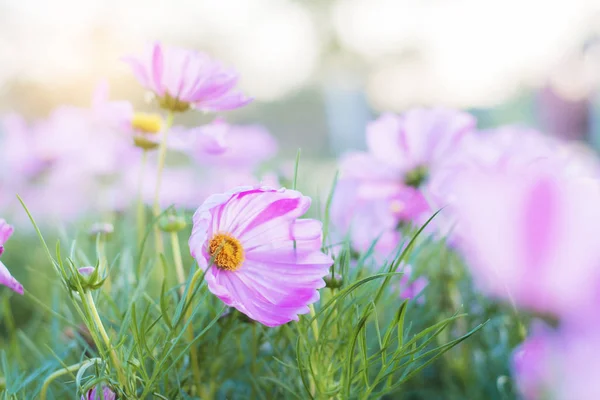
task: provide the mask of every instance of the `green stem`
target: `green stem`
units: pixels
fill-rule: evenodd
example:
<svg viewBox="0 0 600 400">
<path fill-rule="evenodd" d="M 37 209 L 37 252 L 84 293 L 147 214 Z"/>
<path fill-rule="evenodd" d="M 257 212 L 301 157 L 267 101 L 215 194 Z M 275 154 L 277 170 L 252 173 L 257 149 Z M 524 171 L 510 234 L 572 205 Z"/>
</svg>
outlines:
<svg viewBox="0 0 600 400">
<path fill-rule="evenodd" d="M 91 291 L 86 290 L 84 295 L 89 305 L 90 310 L 92 318 L 105 343 L 106 346 L 117 373 L 119 381 L 123 389 L 127 388 L 126 387 L 126 379 L 124 374 L 120 363 L 116 353 L 112 346 L 111 347 L 110 339 L 104 327 L 97 310 Z"/>
<path fill-rule="evenodd" d="M 146 229 L 146 217 L 145 206 L 143 198 L 143 188 L 144 184 L 145 172 L 147 161 L 147 151 L 143 149 L 140 165 L 140 172 L 138 186 L 138 193 L 137 216 L 137 222 L 138 240 L 140 247 L 144 238 Z"/>
<path fill-rule="evenodd" d="M 171 243 L 173 252 L 173 256 L 176 269 L 177 279 L 178 283 L 180 286 L 180 292 L 182 296 L 185 289 L 184 287 L 185 279 L 186 281 L 183 265 L 180 247 L 177 232 L 171 232 Z"/>
<path fill-rule="evenodd" d="M 99 275 L 102 277 L 106 276 L 106 279 L 104 283 L 104 287 L 107 292 L 110 292 L 111 285 L 109 273 L 108 268 L 108 261 L 106 256 L 105 245 L 105 241 L 106 239 L 103 234 L 99 234 L 99 236 L 96 241 L 96 249 L 97 255 L 99 262 Z"/>
<path fill-rule="evenodd" d="M 313 303 L 309 305 L 310 315 L 311 319 L 313 319 L 312 324 L 313 335 L 315 340 L 315 346 L 319 345 L 318 344 L 319 338 L 319 332 L 318 323 L 315 317 L 316 314 Z M 313 374 L 310 377 L 310 389 L 313 399 L 317 394 L 316 383 Z M 315 367 L 315 373 L 318 374 L 316 366 Z M 308 357 L 311 357 L 310 353 Z"/>
<path fill-rule="evenodd" d="M 161 143 L 160 142 L 158 165 L 157 172 L 157 176 L 153 209 L 154 216 L 155 218 L 159 216 L 161 212 L 160 205 L 160 192 L 164 167 L 165 163 L 167 147 L 168 134 L 173 123 L 174 115 L 172 111 L 169 111 L 164 129 L 163 128 Z M 156 223 L 154 227 L 155 244 L 157 257 L 160 257 L 160 254 L 164 252 L 164 246 L 160 229 Z"/>
<path fill-rule="evenodd" d="M 312 323 L 312 327 L 313 333 L 315 339 L 318 343 L 319 337 L 319 331 L 318 324 L 316 319 L 313 319 Z M 315 317 L 316 315 L 315 309 L 313 304 L 310 304 L 309 307 L 311 319 Z"/>
<path fill-rule="evenodd" d="M 196 283 L 203 274 L 203 270 L 198 269 L 193 276 L 190 283 L 187 294 L 186 303 L 190 302 L 186 312 L 186 320 L 191 319 L 193 312 L 193 307 L 191 307 L 191 303 L 195 289 Z M 198 355 L 197 348 L 194 344 L 190 348 L 190 362 L 192 366 L 192 371 L 194 379 L 197 385 L 201 385 L 201 372 L 199 368 L 198 361 Z M 186 334 L 187 340 L 191 343 L 194 339 L 194 330 L 193 323 L 190 322 L 187 327 Z"/>
<path fill-rule="evenodd" d="M 87 360 L 67 367 L 57 371 L 53 373 L 44 380 L 40 395 L 40 400 L 46 400 L 47 396 L 47 392 L 50 384 L 59 377 L 68 373 L 71 373 L 87 365 L 90 365 L 98 362 L 102 362 L 100 358 L 92 358 L 94 359 Z"/>
</svg>

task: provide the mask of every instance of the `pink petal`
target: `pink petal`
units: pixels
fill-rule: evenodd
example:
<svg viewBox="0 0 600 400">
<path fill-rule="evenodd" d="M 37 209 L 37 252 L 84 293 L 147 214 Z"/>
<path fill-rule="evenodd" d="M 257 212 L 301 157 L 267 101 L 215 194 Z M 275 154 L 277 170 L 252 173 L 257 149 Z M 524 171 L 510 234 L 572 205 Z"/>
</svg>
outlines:
<svg viewBox="0 0 600 400">
<path fill-rule="evenodd" d="M 0 246 L 4 245 L 14 232 L 14 228 L 10 225 L 3 219 L 0 219 Z"/>
<path fill-rule="evenodd" d="M 152 54 L 152 73 L 153 85 L 155 93 L 162 97 L 166 93 L 162 84 L 162 80 L 164 67 L 163 54 L 161 45 L 159 43 L 155 43 L 153 47 Z M 169 93 L 173 96 L 176 96 L 176 93 Z"/>
<path fill-rule="evenodd" d="M 17 293 L 23 295 L 24 291 L 23 287 L 10 273 L 10 272 L 0 260 L 0 285 L 4 285 L 12 290 Z"/>
</svg>

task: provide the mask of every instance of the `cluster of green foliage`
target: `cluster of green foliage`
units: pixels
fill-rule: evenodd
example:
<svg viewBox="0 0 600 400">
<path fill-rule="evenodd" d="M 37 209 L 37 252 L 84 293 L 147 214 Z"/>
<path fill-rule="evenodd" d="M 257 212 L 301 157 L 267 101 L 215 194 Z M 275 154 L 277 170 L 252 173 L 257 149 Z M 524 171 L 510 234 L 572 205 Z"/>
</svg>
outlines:
<svg viewBox="0 0 600 400">
<path fill-rule="evenodd" d="M 143 241 L 127 217 L 117 220 L 113 236 L 97 235 L 91 240 L 85 232 L 66 232 L 57 237 L 56 246 L 48 246 L 51 235 L 37 229 L 38 239 L 27 235 L 15 238 L 7 264 L 24 266 L 20 276 L 27 289 L 24 298 L 1 290 L 0 355 L 0 394 L 2 399 L 77 399 L 93 386 L 108 385 L 122 399 L 370 399 L 515 399 L 509 372 L 510 351 L 521 339 L 518 327 L 523 322 L 508 309 L 483 297 L 476 292 L 460 259 L 446 245 L 423 234 L 423 228 L 406 232 L 406 239 L 398 253 L 387 262 L 379 262 L 373 247 L 363 254 L 354 254 L 348 242 L 340 244 L 331 270 L 333 283 L 321 290 L 321 300 L 298 321 L 275 328 L 264 327 L 225 305 L 209 292 L 191 256 L 183 255 L 188 276 L 184 286 L 176 283 L 171 249 L 156 260 L 148 240 L 155 220 L 149 224 Z M 410 263 L 418 275 L 428 276 L 429 285 L 416 300 L 401 300 L 397 287 L 404 263 Z M 96 265 L 96 274 L 83 278 L 77 271 L 78 267 Z M 189 234 L 189 228 L 174 235 L 182 249 Z M 325 252 L 333 247 L 325 237 Z M 327 209 L 322 219 L 328 221 Z"/>
</svg>

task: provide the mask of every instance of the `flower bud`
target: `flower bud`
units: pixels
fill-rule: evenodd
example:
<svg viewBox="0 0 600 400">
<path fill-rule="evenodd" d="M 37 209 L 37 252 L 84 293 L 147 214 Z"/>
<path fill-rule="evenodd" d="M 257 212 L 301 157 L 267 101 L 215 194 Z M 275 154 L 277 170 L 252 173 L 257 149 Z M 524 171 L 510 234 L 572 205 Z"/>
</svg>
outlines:
<svg viewBox="0 0 600 400">
<path fill-rule="evenodd" d="M 68 280 L 68 284 L 71 290 L 77 291 L 80 284 L 84 291 L 85 290 L 93 290 L 97 289 L 101 287 L 105 280 L 100 278 L 99 274 L 99 270 L 97 267 L 87 266 L 78 269 L 78 273 L 74 275 Z"/>
<path fill-rule="evenodd" d="M 327 287 L 332 289 L 336 289 L 342 287 L 343 283 L 343 279 L 341 275 L 336 273 L 334 273 L 332 277 L 331 273 L 324 277 L 325 282 Z"/>
<path fill-rule="evenodd" d="M 169 215 L 161 219 L 159 225 L 160 229 L 164 232 L 177 232 L 183 230 L 187 225 L 185 218 L 180 216 L 173 215 Z"/>
<path fill-rule="evenodd" d="M 97 389 L 97 387 L 93 387 L 92 389 L 88 390 L 86 394 L 81 397 L 81 400 L 116 400 L 116 394 L 106 385 L 101 385 L 101 394 Z"/>
<path fill-rule="evenodd" d="M 108 223 L 96 223 L 91 226 L 91 227 L 88 232 L 91 237 L 95 239 L 99 234 L 104 239 L 109 239 L 112 235 L 114 231 L 114 227 L 112 224 Z"/>
</svg>

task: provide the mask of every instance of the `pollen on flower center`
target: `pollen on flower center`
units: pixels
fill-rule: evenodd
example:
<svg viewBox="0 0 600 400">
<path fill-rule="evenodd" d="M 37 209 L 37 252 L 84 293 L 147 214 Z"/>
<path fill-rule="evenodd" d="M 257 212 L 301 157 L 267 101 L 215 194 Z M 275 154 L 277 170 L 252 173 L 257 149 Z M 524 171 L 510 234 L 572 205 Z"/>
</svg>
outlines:
<svg viewBox="0 0 600 400">
<path fill-rule="evenodd" d="M 144 133 L 156 133 L 160 132 L 162 125 L 162 120 L 161 116 L 156 114 L 140 113 L 135 113 L 132 118 L 131 123 L 133 129 L 140 131 Z"/>
<path fill-rule="evenodd" d="M 228 234 L 218 233 L 212 237 L 209 243 L 209 255 L 214 258 L 214 264 L 219 268 L 230 271 L 237 271 L 241 266 L 244 260 L 244 250 L 239 240 Z"/>
</svg>

